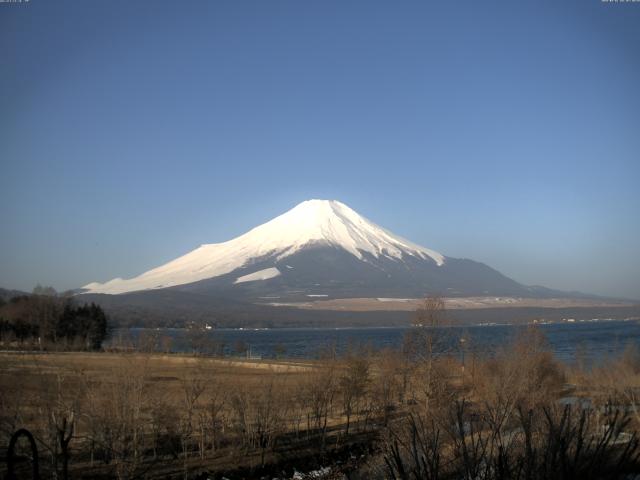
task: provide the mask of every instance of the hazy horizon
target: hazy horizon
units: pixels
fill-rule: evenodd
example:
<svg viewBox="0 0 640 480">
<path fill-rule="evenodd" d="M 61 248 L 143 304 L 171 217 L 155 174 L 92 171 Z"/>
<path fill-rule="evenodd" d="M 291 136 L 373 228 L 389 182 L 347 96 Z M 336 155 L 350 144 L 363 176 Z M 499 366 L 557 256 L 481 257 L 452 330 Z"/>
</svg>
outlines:
<svg viewBox="0 0 640 480">
<path fill-rule="evenodd" d="M 640 299 L 640 60 L 640 4 L 583 1 L 412 3 L 358 2 L 153 2 L 30 2 L 0 4 L 0 41 L 4 46 L 0 80 L 0 216 L 0 287 L 30 290 L 38 283 L 64 290 L 117 277 L 133 277 L 204 244 L 227 241 L 311 198 L 337 199 L 384 228 L 447 256 L 481 261 L 521 283 L 609 296 Z"/>
</svg>

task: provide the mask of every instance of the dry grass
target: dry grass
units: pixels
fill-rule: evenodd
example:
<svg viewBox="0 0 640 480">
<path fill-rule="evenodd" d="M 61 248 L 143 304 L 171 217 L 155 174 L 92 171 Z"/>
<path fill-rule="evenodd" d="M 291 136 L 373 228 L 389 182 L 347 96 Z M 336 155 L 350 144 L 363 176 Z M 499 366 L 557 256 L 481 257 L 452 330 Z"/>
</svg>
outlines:
<svg viewBox="0 0 640 480">
<path fill-rule="evenodd" d="M 176 398 L 182 395 L 182 386 L 179 381 L 187 375 L 205 381 L 215 378 L 216 384 L 230 391 L 241 384 L 246 388 L 259 388 L 266 377 L 277 371 L 279 379 L 286 383 L 296 383 L 307 371 L 318 367 L 314 362 L 301 362 L 238 360 L 208 358 L 183 355 L 149 354 L 130 353 L 124 354 L 77 352 L 59 352 L 38 354 L 11 352 L 0 354 L 0 389 L 6 399 L 18 395 L 26 399 L 35 399 L 41 392 L 42 386 L 54 377 L 61 376 L 67 380 L 71 389 L 80 388 L 81 379 L 96 381 L 108 379 L 132 371 L 144 371 L 149 383 L 170 398 Z"/>
</svg>

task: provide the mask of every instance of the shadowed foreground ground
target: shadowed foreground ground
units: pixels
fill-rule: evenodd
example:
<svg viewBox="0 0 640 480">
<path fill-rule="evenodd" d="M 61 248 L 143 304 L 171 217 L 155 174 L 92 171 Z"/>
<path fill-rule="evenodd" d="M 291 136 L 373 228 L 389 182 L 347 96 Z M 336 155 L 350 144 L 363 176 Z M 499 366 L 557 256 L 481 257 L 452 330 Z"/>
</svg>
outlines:
<svg viewBox="0 0 640 480">
<path fill-rule="evenodd" d="M 294 478 L 295 472 L 315 472 L 310 478 L 433 478 L 540 479 L 601 478 L 622 479 L 640 473 L 640 449 L 636 434 L 640 420 L 640 355 L 632 350 L 590 371 L 581 365 L 564 365 L 554 360 L 541 333 L 534 328 L 488 359 L 467 353 L 447 352 L 436 354 L 438 346 L 450 344 L 433 329 L 413 329 L 401 351 L 353 349 L 338 358 L 329 350 L 318 360 L 302 362 L 263 361 L 142 353 L 0 353 L 0 476 L 5 477 L 7 444 L 12 433 L 23 427 L 33 433 L 38 446 L 42 478 Z M 18 473 L 27 474 L 30 462 L 24 443 L 18 444 Z"/>
</svg>

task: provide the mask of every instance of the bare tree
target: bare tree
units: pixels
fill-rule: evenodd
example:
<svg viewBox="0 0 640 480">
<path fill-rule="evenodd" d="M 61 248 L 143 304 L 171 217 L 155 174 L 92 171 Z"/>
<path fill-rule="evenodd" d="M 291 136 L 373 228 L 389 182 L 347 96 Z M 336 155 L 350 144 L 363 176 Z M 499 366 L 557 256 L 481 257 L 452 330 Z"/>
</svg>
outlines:
<svg viewBox="0 0 640 480">
<path fill-rule="evenodd" d="M 215 452 L 220 442 L 220 438 L 224 431 L 226 420 L 225 416 L 228 397 L 226 387 L 219 383 L 208 379 L 210 387 L 207 394 L 206 403 L 206 413 L 203 420 L 207 427 L 205 427 L 211 440 L 210 441 L 211 449 Z"/>
<path fill-rule="evenodd" d="M 39 388 L 32 399 L 38 411 L 37 418 L 41 420 L 39 424 L 34 424 L 34 435 L 44 449 L 50 456 L 52 474 L 57 478 L 59 474 L 64 480 L 68 478 L 70 454 L 70 443 L 74 437 L 80 410 L 85 392 L 82 386 L 71 380 L 78 377 L 78 372 L 74 371 L 69 372 L 68 376 L 58 372 L 52 375 L 44 362 L 35 356 L 30 361 L 38 373 L 39 379 Z"/>
<path fill-rule="evenodd" d="M 370 379 L 370 362 L 366 355 L 361 352 L 350 352 L 345 358 L 339 380 L 343 411 L 346 418 L 346 422 L 345 435 L 349 434 L 351 418 L 354 413 L 357 413 L 360 402 L 366 394 Z"/>
<path fill-rule="evenodd" d="M 191 368 L 181 380 L 183 397 L 182 408 L 182 414 L 180 424 L 180 428 L 183 453 L 183 464 L 185 475 L 187 474 L 187 459 L 189 455 L 190 445 L 193 434 L 199 430 L 200 423 L 197 413 L 199 399 L 205 393 L 206 387 L 206 383 L 201 372 L 197 369 Z"/>
<path fill-rule="evenodd" d="M 405 370 L 405 357 L 399 352 L 390 349 L 386 349 L 378 353 L 375 359 L 375 363 L 371 377 L 370 396 L 372 401 L 372 405 L 378 415 L 382 417 L 384 426 L 388 424 L 390 412 L 395 408 L 396 404 L 403 402 L 408 382 L 408 370 Z"/>
<path fill-rule="evenodd" d="M 325 361 L 322 366 L 312 371 L 305 377 L 305 381 L 303 385 L 306 395 L 309 411 L 307 423 L 307 431 L 311 431 L 311 421 L 313 418 L 313 425 L 321 434 L 321 450 L 325 448 L 328 419 L 333 406 L 334 399 L 337 391 L 337 380 L 336 369 L 334 361 Z"/>
<path fill-rule="evenodd" d="M 453 344 L 450 330 L 443 327 L 448 326 L 444 300 L 439 296 L 433 295 L 425 298 L 415 313 L 412 327 L 406 335 L 405 342 L 406 353 L 417 362 L 420 373 L 424 408 L 428 410 L 431 402 L 441 388 L 442 379 L 435 367 L 435 362 L 438 357 L 451 350 Z"/>
<path fill-rule="evenodd" d="M 92 436 L 92 444 L 99 446 L 103 461 L 114 466 L 116 476 L 121 479 L 133 477 L 138 474 L 144 461 L 145 433 L 147 429 L 147 410 L 150 404 L 149 386 L 147 382 L 148 372 L 148 357 L 137 355 L 133 357 L 121 355 L 116 367 L 111 370 L 109 374 L 97 380 L 90 381 L 91 388 L 87 390 L 88 394 L 88 408 L 91 408 L 89 430 Z"/>
<path fill-rule="evenodd" d="M 261 465 L 264 466 L 265 462 L 265 456 L 267 449 L 274 447 L 279 434 L 283 432 L 286 418 L 288 402 L 286 402 L 283 393 L 283 386 L 276 381 L 275 377 L 272 373 L 260 388 L 260 395 L 253 398 L 252 418 L 253 428 L 257 445 L 260 450 L 261 456 Z"/>
</svg>

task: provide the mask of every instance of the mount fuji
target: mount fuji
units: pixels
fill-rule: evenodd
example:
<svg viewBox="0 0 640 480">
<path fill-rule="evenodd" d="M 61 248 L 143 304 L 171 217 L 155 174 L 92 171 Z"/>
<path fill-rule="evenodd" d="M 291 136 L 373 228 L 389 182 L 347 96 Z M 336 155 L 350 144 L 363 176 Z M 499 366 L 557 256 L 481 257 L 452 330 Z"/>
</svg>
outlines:
<svg viewBox="0 0 640 480">
<path fill-rule="evenodd" d="M 279 216 L 228 242 L 202 245 L 189 253 L 131 279 L 116 278 L 105 283 L 90 283 L 79 290 L 84 294 L 102 294 L 119 296 L 134 292 L 138 295 L 154 292 L 181 292 L 258 303 L 270 300 L 293 301 L 314 299 L 392 297 L 419 297 L 428 294 L 438 294 L 450 297 L 475 296 L 494 296 L 549 297 L 562 293 L 540 287 L 531 287 L 520 284 L 486 265 L 472 260 L 451 258 L 411 242 L 375 224 L 341 202 L 333 200 L 308 200 Z"/>
</svg>

